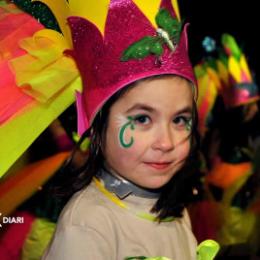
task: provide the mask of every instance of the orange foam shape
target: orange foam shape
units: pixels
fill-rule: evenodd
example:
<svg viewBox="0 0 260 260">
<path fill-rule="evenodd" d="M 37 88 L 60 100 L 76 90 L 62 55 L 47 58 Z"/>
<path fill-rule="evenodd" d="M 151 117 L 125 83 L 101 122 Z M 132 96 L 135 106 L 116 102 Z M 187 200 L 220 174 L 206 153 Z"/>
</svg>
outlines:
<svg viewBox="0 0 260 260">
<path fill-rule="evenodd" d="M 206 177 L 206 179 L 209 183 L 221 188 L 225 189 L 229 187 L 240 178 L 244 176 L 249 173 L 252 169 L 252 166 L 250 162 L 241 163 L 237 164 L 233 164 L 222 162 L 219 163 L 218 162 Z"/>
<path fill-rule="evenodd" d="M 25 167 L 13 175 L 8 178 L 4 179 L 0 185 L 0 205 L 1 213 L 6 216 L 10 214 L 17 207 L 36 192 L 46 181 L 52 177 L 52 176 L 59 168 L 69 155 L 69 152 L 62 152 L 48 158 L 31 164 Z"/>
</svg>

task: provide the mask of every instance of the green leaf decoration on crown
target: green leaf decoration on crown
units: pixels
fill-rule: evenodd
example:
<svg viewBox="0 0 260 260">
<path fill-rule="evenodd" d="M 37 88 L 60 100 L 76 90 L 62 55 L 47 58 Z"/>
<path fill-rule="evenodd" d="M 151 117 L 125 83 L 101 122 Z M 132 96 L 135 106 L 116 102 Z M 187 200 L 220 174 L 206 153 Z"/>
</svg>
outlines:
<svg viewBox="0 0 260 260">
<path fill-rule="evenodd" d="M 142 59 L 146 57 L 151 54 L 155 55 L 159 58 L 163 53 L 163 45 L 166 45 L 173 52 L 175 51 L 176 47 L 179 42 L 182 28 L 182 22 L 180 22 L 175 18 L 171 16 L 170 12 L 166 9 L 160 9 L 155 19 L 158 27 L 156 31 L 158 35 L 154 36 L 146 36 L 134 43 L 129 46 L 122 54 L 121 61 L 127 61 L 131 59 Z"/>
</svg>

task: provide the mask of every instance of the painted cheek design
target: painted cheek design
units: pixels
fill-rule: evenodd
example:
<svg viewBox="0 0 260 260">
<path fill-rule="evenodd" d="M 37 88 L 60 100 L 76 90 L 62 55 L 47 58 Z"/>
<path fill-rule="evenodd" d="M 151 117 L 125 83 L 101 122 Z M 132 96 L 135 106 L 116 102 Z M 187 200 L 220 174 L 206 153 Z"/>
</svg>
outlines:
<svg viewBox="0 0 260 260">
<path fill-rule="evenodd" d="M 129 142 L 126 142 L 124 138 L 124 134 L 127 129 L 129 128 L 133 131 L 135 128 L 134 122 L 134 118 L 130 116 L 129 117 L 128 115 L 127 120 L 123 125 L 123 126 L 120 127 L 119 134 L 119 139 L 120 143 L 123 148 L 128 148 L 132 146 L 134 142 L 134 140 L 132 136 L 131 137 Z M 124 120 L 125 122 L 125 119 Z"/>
<path fill-rule="evenodd" d="M 192 127 L 192 119 L 191 118 L 187 120 L 186 125 L 186 129 L 187 131 L 191 131 Z"/>
</svg>

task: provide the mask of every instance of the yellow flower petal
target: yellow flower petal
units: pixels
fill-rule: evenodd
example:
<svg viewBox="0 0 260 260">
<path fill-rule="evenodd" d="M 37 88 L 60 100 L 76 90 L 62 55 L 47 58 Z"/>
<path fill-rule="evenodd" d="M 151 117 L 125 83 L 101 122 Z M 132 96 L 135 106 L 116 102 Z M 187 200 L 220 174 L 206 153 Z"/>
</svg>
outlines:
<svg viewBox="0 0 260 260">
<path fill-rule="evenodd" d="M 228 61 L 228 65 L 231 76 L 232 75 L 236 82 L 241 82 L 241 70 L 239 64 L 236 59 L 232 56 L 231 56 Z"/>
</svg>

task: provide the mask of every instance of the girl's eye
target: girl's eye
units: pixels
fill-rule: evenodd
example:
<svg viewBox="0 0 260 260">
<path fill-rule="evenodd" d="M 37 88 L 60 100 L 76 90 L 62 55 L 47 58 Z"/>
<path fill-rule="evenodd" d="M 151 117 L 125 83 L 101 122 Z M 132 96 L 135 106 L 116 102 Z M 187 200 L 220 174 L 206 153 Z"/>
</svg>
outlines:
<svg viewBox="0 0 260 260">
<path fill-rule="evenodd" d="M 174 118 L 173 122 L 177 125 L 181 127 L 183 126 L 187 127 L 188 130 L 192 129 L 191 128 L 192 121 L 191 117 L 181 116 L 176 116 L 178 117 Z"/>
<path fill-rule="evenodd" d="M 135 123 L 140 124 L 146 125 L 150 123 L 150 121 L 151 121 L 149 117 L 145 115 L 138 115 L 134 117 L 134 121 Z"/>
</svg>

